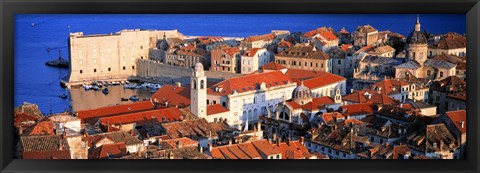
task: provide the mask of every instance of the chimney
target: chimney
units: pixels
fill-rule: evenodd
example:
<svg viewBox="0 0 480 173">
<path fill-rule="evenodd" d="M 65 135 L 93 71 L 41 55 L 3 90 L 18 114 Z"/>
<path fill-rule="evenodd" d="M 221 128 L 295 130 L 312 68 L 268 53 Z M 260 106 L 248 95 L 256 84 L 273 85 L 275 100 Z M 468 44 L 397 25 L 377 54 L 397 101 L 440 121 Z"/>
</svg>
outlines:
<svg viewBox="0 0 480 173">
<path fill-rule="evenodd" d="M 465 123 L 466 122 L 462 121 L 460 122 L 462 130 L 464 127 L 465 129 Z"/>
<path fill-rule="evenodd" d="M 212 150 L 212 144 L 210 143 L 208 144 L 209 148 L 209 152 L 213 151 Z"/>
<path fill-rule="evenodd" d="M 404 107 L 403 106 L 403 103 L 400 103 L 400 108 Z"/>
<path fill-rule="evenodd" d="M 196 41 L 194 41 L 193 44 L 194 47 L 197 48 Z"/>
<path fill-rule="evenodd" d="M 264 66 L 261 66 L 261 72 L 263 73 L 265 71 Z"/>
<path fill-rule="evenodd" d="M 203 148 L 200 144 L 200 142 L 197 147 L 198 147 L 200 153 L 203 153 Z"/>
<path fill-rule="evenodd" d="M 165 107 L 168 107 L 168 102 L 166 100 L 165 105 Z"/>
<path fill-rule="evenodd" d="M 229 146 L 232 145 L 232 139 L 230 139 L 229 138 L 228 143 Z"/>
<path fill-rule="evenodd" d="M 304 144 L 304 137 L 302 136 L 300 140 L 300 142 L 303 146 Z"/>
<path fill-rule="evenodd" d="M 279 137 L 276 141 L 277 146 L 281 145 L 280 144 L 280 139 Z"/>
<path fill-rule="evenodd" d="M 65 128 L 63 128 L 62 138 L 65 139 L 66 139 L 67 135 L 66 134 Z M 463 127 L 462 126 L 462 128 L 463 128 Z"/>
<path fill-rule="evenodd" d="M 182 144 L 180 140 L 177 140 L 177 148 L 182 148 Z"/>
<path fill-rule="evenodd" d="M 181 82 L 176 82 L 176 86 L 179 87 L 183 86 L 182 85 Z"/>
</svg>

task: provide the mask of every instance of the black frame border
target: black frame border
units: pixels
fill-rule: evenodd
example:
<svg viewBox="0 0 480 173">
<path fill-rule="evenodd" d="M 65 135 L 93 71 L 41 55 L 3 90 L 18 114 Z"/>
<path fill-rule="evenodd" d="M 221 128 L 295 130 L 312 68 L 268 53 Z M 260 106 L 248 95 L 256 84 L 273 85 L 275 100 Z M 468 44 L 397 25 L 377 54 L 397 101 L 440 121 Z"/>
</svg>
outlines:
<svg viewBox="0 0 480 173">
<path fill-rule="evenodd" d="M 0 151 L 1 155 L 0 168 L 3 172 L 137 172 L 321 172 L 458 172 L 479 172 L 479 145 L 478 135 L 480 122 L 478 108 L 479 64 L 480 18 L 480 5 L 479 0 L 295 0 L 264 0 L 260 1 L 250 0 L 205 0 L 201 2 L 193 0 L 97 0 L 45 0 L 41 1 L 31 0 L 4 0 L 0 2 L 1 22 L 0 42 L 1 64 L 0 74 L 2 86 L 0 90 L 0 123 Z M 142 14 L 167 13 L 171 14 L 218 13 L 238 13 L 242 14 L 265 13 L 287 14 L 298 13 L 306 14 L 317 13 L 342 14 L 379 13 L 415 14 L 438 13 L 459 13 L 466 14 L 467 26 L 467 55 L 468 59 L 467 72 L 468 99 L 467 104 L 467 160 L 404 160 L 400 161 L 390 160 L 296 160 L 241 160 L 237 161 L 229 160 L 97 160 L 21 160 L 13 159 L 13 106 L 14 14 L 89 14 Z"/>
</svg>

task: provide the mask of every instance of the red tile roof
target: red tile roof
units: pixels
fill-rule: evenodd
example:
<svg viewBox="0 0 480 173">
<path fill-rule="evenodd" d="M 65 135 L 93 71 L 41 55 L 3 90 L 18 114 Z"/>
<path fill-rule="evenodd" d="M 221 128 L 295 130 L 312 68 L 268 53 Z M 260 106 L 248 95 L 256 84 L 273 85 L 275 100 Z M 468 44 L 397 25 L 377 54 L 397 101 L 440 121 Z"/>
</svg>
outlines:
<svg viewBox="0 0 480 173">
<path fill-rule="evenodd" d="M 300 69 L 288 69 L 286 73 L 286 75 L 287 75 L 298 82 L 298 80 L 303 81 L 304 85 L 308 87 L 308 88 L 312 90 L 315 89 L 335 83 L 343 81 L 346 81 L 346 78 L 326 72 L 320 71 L 302 70 Z"/>
<path fill-rule="evenodd" d="M 409 156 L 411 151 L 410 148 L 406 145 L 400 145 L 398 146 L 393 146 L 393 159 L 404 159 L 399 157 L 402 156 L 409 154 Z"/>
<path fill-rule="evenodd" d="M 168 107 L 172 107 L 177 106 L 181 108 L 183 108 L 189 106 L 191 102 L 190 97 L 190 88 L 185 87 L 181 87 L 170 85 L 164 85 L 154 93 L 151 97 L 151 98 L 154 102 L 158 101 L 161 105 L 164 105 L 166 101 L 167 103 L 168 101 Z"/>
<path fill-rule="evenodd" d="M 368 114 L 366 115 L 374 113 L 374 111 L 371 103 L 360 103 L 358 104 L 354 104 L 341 106 L 340 108 L 342 109 L 343 113 L 344 114 L 342 115 L 351 116 L 361 115 Z"/>
<path fill-rule="evenodd" d="M 231 78 L 223 81 L 212 86 L 208 92 L 209 94 L 224 95 L 230 95 L 235 91 L 238 93 L 242 93 L 248 91 L 253 91 L 258 89 L 260 84 L 263 82 L 265 83 L 267 88 L 283 85 L 293 82 L 288 76 L 284 74 L 280 71 L 274 71 L 270 72 L 267 72 L 247 75 L 236 77 Z M 218 87 L 218 91 L 215 89 Z"/>
<path fill-rule="evenodd" d="M 212 115 L 220 113 L 226 112 L 230 111 L 228 109 L 219 104 L 213 104 L 215 105 L 211 105 L 207 106 L 207 115 Z"/>
<path fill-rule="evenodd" d="M 127 124 L 131 123 L 135 123 L 139 125 L 147 123 L 160 122 L 169 122 L 178 121 L 182 119 L 183 119 L 182 113 L 179 109 L 174 107 L 175 108 L 167 108 L 148 111 L 133 113 L 121 115 L 102 118 L 100 118 L 100 122 L 105 125 L 108 124 L 113 125 Z"/>
<path fill-rule="evenodd" d="M 400 93 L 402 87 L 407 86 L 409 86 L 409 83 L 395 79 L 386 79 L 372 85 L 370 88 L 378 88 L 376 89 L 377 93 L 379 91 L 383 94 L 389 95 L 392 94 Z"/>
<path fill-rule="evenodd" d="M 82 119 L 82 123 L 89 123 L 95 119 L 99 118 L 104 117 L 129 113 L 144 111 L 154 109 L 154 104 L 150 101 L 140 101 L 142 102 L 138 102 L 126 104 L 111 106 L 88 110 L 77 111 L 78 118 Z"/>
<path fill-rule="evenodd" d="M 121 157 L 126 155 L 127 154 L 127 150 L 126 146 L 124 142 L 118 142 L 120 143 L 105 144 L 99 147 L 94 149 L 93 151 L 89 156 L 90 159 L 107 159 L 109 158 L 109 154 L 115 158 Z"/>
<path fill-rule="evenodd" d="M 338 40 L 338 38 L 334 33 L 330 31 L 325 31 L 327 32 L 320 32 L 319 34 L 328 41 L 331 41 Z"/>
<path fill-rule="evenodd" d="M 22 112 L 18 112 L 14 113 L 14 126 L 18 128 L 20 126 L 23 124 L 28 123 L 28 124 L 36 122 L 36 121 L 40 119 L 37 116 L 29 114 L 30 113 Z"/>
<path fill-rule="evenodd" d="M 270 70 L 279 70 L 288 68 L 284 66 L 275 62 L 271 62 L 266 64 L 263 66 L 263 69 Z"/>
<path fill-rule="evenodd" d="M 39 122 L 35 125 L 29 128 L 26 133 L 31 136 L 34 135 L 55 135 L 55 131 L 54 126 L 52 121 L 46 119 Z"/>
<path fill-rule="evenodd" d="M 289 48 L 291 48 L 293 46 L 292 43 L 291 43 L 287 41 L 282 41 L 278 43 L 278 47 Z"/>
<path fill-rule="evenodd" d="M 246 52 L 242 55 L 252 57 L 256 55 L 256 54 L 259 50 L 266 49 L 264 48 L 254 48 L 250 49 L 246 51 L 244 51 Z"/>
<path fill-rule="evenodd" d="M 161 144 L 161 149 L 174 149 L 186 147 L 196 147 L 198 146 L 198 142 L 189 138 L 185 137 L 183 137 L 181 138 L 171 139 L 159 141 L 160 146 Z"/>
<path fill-rule="evenodd" d="M 345 119 L 345 118 L 341 113 L 337 112 L 329 112 L 331 113 L 326 113 L 322 114 L 322 118 L 324 121 L 324 122 L 328 124 L 329 123 L 335 123 L 340 119 Z"/>
<path fill-rule="evenodd" d="M 343 44 L 339 46 L 341 47 L 340 48 L 344 51 L 347 52 L 345 51 L 349 51 L 347 50 L 353 47 L 353 45 L 351 44 Z"/>
<path fill-rule="evenodd" d="M 354 93 L 353 93 L 343 97 L 342 100 L 343 100 L 356 103 L 363 103 L 370 102 L 376 104 L 400 104 L 400 101 L 394 99 L 384 94 L 378 94 L 378 91 L 359 91 Z M 368 96 L 370 93 L 371 97 L 369 98 Z"/>
<path fill-rule="evenodd" d="M 318 110 L 325 107 L 324 106 L 324 105 L 333 104 L 335 104 L 334 103 L 333 99 L 327 96 L 323 96 L 321 97 L 313 98 L 311 102 L 305 103 L 307 104 L 301 105 L 299 104 L 294 101 L 289 101 L 285 103 L 287 104 L 294 109 L 301 109 L 309 111 Z"/>
<path fill-rule="evenodd" d="M 462 133 L 466 133 L 466 111 L 464 110 L 460 110 L 456 111 L 452 111 L 446 112 L 447 117 L 448 117 L 458 130 Z M 462 122 L 464 123 L 463 128 L 462 127 Z"/>
<path fill-rule="evenodd" d="M 268 156 L 272 155 L 281 154 L 281 151 L 277 150 L 276 148 L 272 146 L 272 144 L 267 141 L 268 140 L 264 140 L 266 139 L 262 140 L 252 141 L 252 143 L 257 150 L 264 155 Z"/>
<path fill-rule="evenodd" d="M 287 144 L 286 142 L 280 143 L 277 145 L 273 144 L 274 147 L 278 148 L 282 153 L 282 159 L 304 159 L 313 156 L 308 150 L 305 146 L 301 145 L 299 141 L 291 141 Z"/>
</svg>

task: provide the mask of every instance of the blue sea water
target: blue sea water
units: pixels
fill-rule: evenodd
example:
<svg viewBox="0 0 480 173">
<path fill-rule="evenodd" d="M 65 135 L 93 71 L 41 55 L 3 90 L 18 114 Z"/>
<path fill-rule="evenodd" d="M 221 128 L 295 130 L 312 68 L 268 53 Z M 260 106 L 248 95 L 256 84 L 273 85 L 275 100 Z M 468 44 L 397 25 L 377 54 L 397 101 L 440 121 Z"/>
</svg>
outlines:
<svg viewBox="0 0 480 173">
<path fill-rule="evenodd" d="M 185 35 L 237 36 L 242 37 L 268 33 L 272 30 L 285 30 L 305 32 L 323 26 L 331 27 L 337 31 L 344 27 L 351 33 L 357 26 L 369 24 L 381 31 L 388 30 L 407 35 L 413 28 L 417 15 L 413 14 L 348 14 L 343 15 L 333 14 L 329 15 L 323 14 L 296 15 L 288 14 L 184 14 L 180 15 L 176 14 L 135 15 L 107 14 L 98 15 L 94 14 L 83 15 L 41 14 L 15 15 L 14 58 L 14 106 L 27 102 L 38 104 L 42 112 L 61 112 L 69 108 L 70 101 L 61 99 L 57 96 L 68 91 L 60 87 L 59 80 L 68 74 L 68 70 L 44 66 L 45 62 L 58 57 L 58 49 L 62 50 L 62 58 L 68 58 L 67 40 L 69 32 L 84 32 L 84 34 L 102 34 L 116 32 L 123 29 L 177 29 Z M 423 31 L 425 29 L 432 33 L 439 34 L 450 32 L 456 32 L 462 34 L 466 33 L 466 19 L 464 14 L 421 14 L 420 19 Z M 76 102 L 81 105 L 81 100 Z M 50 47 L 51 51 L 46 51 Z"/>
</svg>

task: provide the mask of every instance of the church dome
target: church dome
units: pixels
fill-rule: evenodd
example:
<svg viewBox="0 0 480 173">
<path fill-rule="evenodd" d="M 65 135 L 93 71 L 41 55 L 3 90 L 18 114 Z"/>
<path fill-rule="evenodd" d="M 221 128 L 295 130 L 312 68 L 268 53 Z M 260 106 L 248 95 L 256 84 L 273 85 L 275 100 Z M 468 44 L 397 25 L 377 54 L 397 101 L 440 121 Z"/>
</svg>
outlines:
<svg viewBox="0 0 480 173">
<path fill-rule="evenodd" d="M 420 31 L 412 31 L 407 38 L 406 43 L 409 44 L 427 44 L 427 39 L 424 33 Z"/>
<path fill-rule="evenodd" d="M 415 24 L 414 30 L 411 32 L 407 38 L 406 43 L 409 44 L 427 44 L 427 39 L 424 33 L 420 31 L 420 26 L 421 26 L 418 15 L 417 17 L 417 20 Z"/>
<path fill-rule="evenodd" d="M 307 99 L 312 97 L 311 94 L 311 90 L 307 87 L 303 85 L 303 81 L 302 84 L 296 87 L 293 92 L 293 99 L 295 100 L 299 99 L 303 99 L 307 98 Z"/>
</svg>

